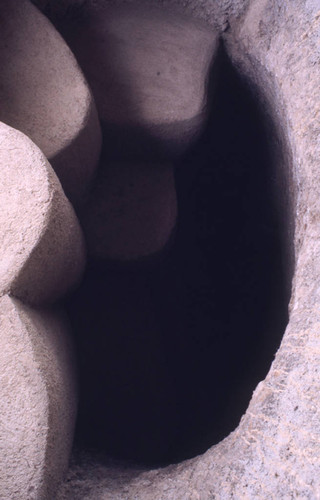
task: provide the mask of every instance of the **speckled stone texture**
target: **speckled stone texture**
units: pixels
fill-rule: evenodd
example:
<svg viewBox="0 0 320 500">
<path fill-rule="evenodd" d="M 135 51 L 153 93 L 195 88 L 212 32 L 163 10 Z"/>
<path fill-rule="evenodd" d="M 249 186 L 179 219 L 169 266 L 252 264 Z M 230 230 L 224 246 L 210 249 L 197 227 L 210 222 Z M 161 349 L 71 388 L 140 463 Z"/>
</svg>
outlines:
<svg viewBox="0 0 320 500">
<path fill-rule="evenodd" d="M 274 145 L 283 151 L 278 157 L 279 176 L 278 183 L 279 191 L 288 193 L 278 200 L 288 218 L 291 212 L 295 224 L 288 223 L 287 239 L 292 241 L 287 254 L 295 254 L 295 266 L 290 307 L 290 320 L 281 345 L 266 379 L 260 383 L 254 392 L 250 404 L 237 429 L 224 440 L 203 455 L 180 464 L 157 470 L 128 469 L 120 464 L 111 464 L 84 452 L 75 457 L 67 481 L 60 490 L 59 499 L 142 499 L 146 500 L 185 499 L 189 500 L 279 498 L 318 499 L 320 489 L 320 383 L 319 306 L 320 274 L 319 221 L 320 217 L 319 194 L 319 97 L 320 82 L 319 69 L 320 7 L 318 2 L 301 0 L 286 3 L 267 0 L 252 0 L 244 11 L 245 2 L 235 2 L 223 32 L 226 48 L 234 63 L 251 83 L 262 103 L 268 110 L 279 129 L 279 143 Z M 214 24 L 217 7 L 209 2 L 188 2 L 188 8 L 200 12 Z M 226 4 L 218 2 L 222 10 Z"/>
<path fill-rule="evenodd" d="M 46 499 L 53 498 L 58 484 L 67 466 L 73 437 L 73 428 L 76 415 L 77 389 L 75 379 L 75 367 L 70 339 L 70 335 L 65 316 L 57 309 L 32 309 L 13 297 L 4 294 L 0 299 L 0 431 L 0 499 Z"/>
<path fill-rule="evenodd" d="M 0 8 L 0 57 L 1 65 L 0 88 L 0 161 L 2 174 L 0 192 L 0 246 L 1 252 L 0 275 L 0 499 L 52 499 L 67 467 L 72 444 L 77 405 L 77 391 L 75 362 L 68 321 L 55 304 L 80 282 L 85 263 L 85 251 L 83 235 L 73 208 L 63 189 L 76 204 L 81 201 L 97 164 L 100 151 L 101 137 L 95 106 L 86 82 L 70 50 L 48 20 L 29 1 L 2 2 Z"/>
<path fill-rule="evenodd" d="M 85 261 L 84 244 L 81 230 L 73 209 L 62 190 L 61 184 L 44 155 L 30 139 L 19 131 L 0 123 L 0 159 L 2 178 L 0 193 L 1 214 L 0 219 L 0 240 L 1 256 L 0 279 L 0 479 L 0 498 L 51 498 L 67 466 L 72 443 L 77 401 L 77 393 L 74 358 L 68 323 L 65 317 L 53 304 L 80 281 Z"/>
<path fill-rule="evenodd" d="M 62 0 L 58 3 L 53 0 L 33 0 L 33 3 L 48 15 L 52 20 L 57 21 L 66 17 L 73 18 L 93 10 L 100 10 L 102 7 L 112 5 L 120 6 L 125 4 L 149 6 L 160 6 L 189 14 L 195 18 L 204 20 L 210 25 L 220 28 L 222 31 L 226 29 L 231 18 L 239 18 L 245 11 L 251 0 L 221 0 L 217 1 L 211 0 Z"/>
<path fill-rule="evenodd" d="M 80 202 L 97 165 L 100 153 L 101 139 L 100 130 L 95 107 L 91 94 L 73 55 L 59 34 L 45 16 L 27 0 L 17 2 L 2 2 L 0 8 L 1 29 L 0 44 L 0 63 L 1 67 L 0 86 L 0 120 L 28 135 L 49 159 L 61 182 L 65 191 L 72 202 Z"/>
<path fill-rule="evenodd" d="M 1 293 L 10 293 L 30 304 L 52 303 L 69 291 L 79 279 L 83 271 L 85 260 L 85 251 L 82 233 L 72 206 L 63 192 L 59 181 L 44 155 L 31 140 L 19 131 L 0 123 L 0 158 L 2 177 L 0 196 L 1 211 L 0 222 L 1 231 L 0 248 L 1 252 L 0 287 Z"/>
</svg>

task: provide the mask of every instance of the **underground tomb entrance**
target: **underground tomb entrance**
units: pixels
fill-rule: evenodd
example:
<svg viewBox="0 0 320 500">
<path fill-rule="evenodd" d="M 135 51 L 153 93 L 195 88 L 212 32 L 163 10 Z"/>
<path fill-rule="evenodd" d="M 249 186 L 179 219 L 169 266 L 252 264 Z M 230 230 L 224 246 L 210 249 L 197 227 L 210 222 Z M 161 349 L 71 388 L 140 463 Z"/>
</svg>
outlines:
<svg viewBox="0 0 320 500">
<path fill-rule="evenodd" d="M 283 218 L 278 209 L 277 192 L 274 185 L 276 163 L 273 152 L 269 121 L 249 87 L 237 72 L 221 46 L 219 57 L 219 76 L 208 88 L 210 112 L 203 132 L 196 142 L 176 164 L 175 179 L 178 201 L 178 218 L 175 232 L 167 248 L 157 256 L 143 261 L 123 264 L 100 259 L 89 261 L 83 283 L 67 304 L 78 354 L 80 379 L 80 403 L 76 434 L 76 444 L 82 447 L 99 449 L 111 457 L 153 465 L 177 462 L 204 452 L 235 429 L 247 407 L 254 388 L 266 376 L 288 321 L 288 270 L 285 263 Z"/>
</svg>

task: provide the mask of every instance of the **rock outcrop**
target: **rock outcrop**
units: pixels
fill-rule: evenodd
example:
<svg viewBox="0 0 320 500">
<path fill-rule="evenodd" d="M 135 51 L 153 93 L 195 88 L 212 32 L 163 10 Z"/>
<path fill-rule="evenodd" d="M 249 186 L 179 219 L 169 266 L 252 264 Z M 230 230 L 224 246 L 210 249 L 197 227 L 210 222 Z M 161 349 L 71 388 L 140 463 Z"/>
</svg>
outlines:
<svg viewBox="0 0 320 500">
<path fill-rule="evenodd" d="M 74 202 L 80 202 L 96 168 L 99 157 L 101 142 L 100 130 L 94 103 L 87 85 L 72 53 L 61 37 L 48 20 L 27 0 L 19 2 L 6 2 L 1 5 L 0 63 L 2 67 L 0 81 L 0 120 L 28 135 L 43 152 L 51 163 L 59 178 L 68 197 Z"/>
<path fill-rule="evenodd" d="M 320 441 L 319 414 L 319 258 L 319 189 L 318 182 L 319 134 L 319 28 L 320 14 L 317 2 L 303 1 L 287 4 L 257 0 L 253 0 L 244 14 L 241 9 L 244 3 L 234 3 L 238 10 L 231 12 L 223 36 L 226 47 L 234 63 L 251 85 L 264 108 L 268 110 L 278 128 L 278 139 L 274 145 L 279 174 L 277 180 L 280 206 L 286 220 L 287 231 L 289 274 L 293 268 L 293 253 L 295 260 L 289 324 L 268 375 L 254 391 L 249 407 L 236 430 L 220 443 L 195 459 L 163 469 L 148 471 L 137 467 L 129 470 L 118 464 L 104 464 L 100 459 L 84 454 L 74 461 L 69 474 L 69 482 L 62 487 L 59 498 L 67 498 L 71 494 L 78 498 L 124 499 L 129 498 L 157 499 L 176 498 L 197 499 L 222 498 L 294 498 L 317 499 L 319 494 L 319 445 Z M 211 5 L 208 1 L 205 8 L 207 17 Z M 198 8 L 198 1 L 189 3 Z"/>
<path fill-rule="evenodd" d="M 44 155 L 32 141 L 19 131 L 0 123 L 0 157 L 2 177 L 2 185 L 0 194 L 1 212 L 1 237 L 0 241 L 1 255 L 0 288 L 2 293 L 9 293 L 30 304 L 52 303 L 65 294 L 79 280 L 85 265 L 85 250 L 83 236 L 77 219 L 73 209 L 63 192 L 59 181 Z"/>
<path fill-rule="evenodd" d="M 0 497 L 5 498 L 49 498 L 66 468 L 72 444 L 77 401 L 75 363 L 68 322 L 56 306 L 51 305 L 77 284 L 81 277 L 85 261 L 84 244 L 81 230 L 73 209 L 63 192 L 59 181 L 47 160 L 35 144 L 22 133 L 0 123 L 0 158 L 2 181 L 0 193 L 1 207 L 0 240 L 1 244 L 0 313 L 0 368 L 0 398 L 1 402 L 0 437 L 1 461 Z"/>
<path fill-rule="evenodd" d="M 60 488 L 58 498 L 125 500 L 129 498 L 162 499 L 174 498 L 196 500 L 242 498 L 291 498 L 318 499 L 320 487 L 320 447 L 319 306 L 320 298 L 319 225 L 320 215 L 318 162 L 319 158 L 319 62 L 320 12 L 317 0 L 299 0 L 285 4 L 279 0 L 217 1 L 177 0 L 176 4 L 208 22 L 212 29 L 219 29 L 228 54 L 276 126 L 276 139 L 272 139 L 278 175 L 274 181 L 279 204 L 287 230 L 283 237 L 287 248 L 288 276 L 293 275 L 289 323 L 268 375 L 255 389 L 250 404 L 239 425 L 229 436 L 202 455 L 179 464 L 153 470 L 110 462 L 84 451 L 74 457 L 67 480 Z M 42 294 L 45 300 L 54 300 L 79 279 L 83 253 L 77 249 L 78 259 L 66 282 L 62 281 L 60 290 L 57 277 L 65 272 L 65 265 L 78 241 L 81 249 L 81 231 L 57 180 L 39 150 L 24 136 L 3 125 L 1 129 L 3 170 L 5 178 L 1 204 L 5 206 L 6 215 L 1 222 L 0 236 L 4 249 L 0 311 L 1 317 L 0 340 L 1 382 L 0 466 L 0 495 L 4 498 L 52 498 L 68 458 L 75 410 L 73 371 L 66 324 L 52 307 L 46 312 L 39 308 Z M 103 2 L 61 2 L 59 8 L 52 2 L 42 1 L 43 11 L 69 16 L 77 13 L 77 6 L 98 12 Z M 7 12 L 15 26 L 13 13 L 18 12 L 17 23 L 22 23 L 30 5 L 22 1 L 18 8 L 11 2 Z M 17 121 L 0 118 L 28 134 L 19 118 L 24 116 L 19 107 L 16 113 Z M 6 102 L 11 103 L 10 88 L 15 89 L 18 84 L 8 72 Z M 28 176 L 39 188 L 36 192 L 21 172 L 22 163 L 29 166 Z M 69 243 L 58 249 L 50 229 Z M 47 147 L 34 136 L 29 134 L 49 158 Z M 50 269 L 50 263 L 42 255 L 50 253 L 57 276 Z M 37 306 L 37 310 L 25 305 L 16 296 Z M 23 142 L 22 154 L 13 150 Z M 83 139 L 85 152 L 91 140 Z M 7 39 L 21 41 L 19 35 L 11 36 Z M 46 287 L 45 273 L 51 276 Z M 41 33 L 38 24 L 33 33 Z M 87 106 L 82 116 L 89 116 Z M 70 180 L 75 175 L 70 166 Z M 21 93 L 22 105 L 26 97 Z"/>
</svg>

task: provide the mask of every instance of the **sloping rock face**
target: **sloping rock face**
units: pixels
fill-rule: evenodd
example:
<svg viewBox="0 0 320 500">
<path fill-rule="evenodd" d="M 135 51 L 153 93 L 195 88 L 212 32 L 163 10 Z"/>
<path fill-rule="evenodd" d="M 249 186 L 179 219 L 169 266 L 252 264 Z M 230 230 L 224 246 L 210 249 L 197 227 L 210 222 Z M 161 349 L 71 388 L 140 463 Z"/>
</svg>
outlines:
<svg viewBox="0 0 320 500">
<path fill-rule="evenodd" d="M 0 196 L 1 210 L 1 236 L 0 245 L 2 258 L 0 276 L 1 293 L 10 293 L 31 304 L 38 304 L 55 301 L 69 290 L 80 277 L 84 266 L 85 256 L 83 237 L 73 209 L 62 191 L 60 183 L 44 155 L 32 141 L 18 131 L 0 123 L 0 131 L 2 186 Z"/>
<path fill-rule="evenodd" d="M 132 161 L 143 158 L 150 160 L 165 158 L 170 158 L 184 151 L 203 124 L 206 111 L 206 80 L 210 65 L 216 54 L 217 34 L 204 23 L 200 23 L 181 12 L 173 13 L 169 10 L 153 6 L 146 7 L 139 5 L 112 5 L 104 4 L 102 11 L 90 9 L 87 17 L 64 24 L 60 22 L 59 27 L 76 56 L 92 89 L 101 121 L 112 139 L 119 128 L 125 137 L 120 144 L 111 142 L 106 135 L 111 158 L 128 158 Z M 139 143 L 134 149 L 130 140 Z M 128 149 L 127 156 L 122 149 Z"/>
<path fill-rule="evenodd" d="M 43 152 L 52 164 L 69 198 L 74 202 L 80 202 L 97 164 L 100 152 L 101 140 L 100 130 L 94 103 L 87 85 L 71 51 L 51 24 L 29 1 L 23 1 L 18 4 L 14 2 L 5 2 L 1 7 L 0 63 L 2 68 L 0 80 L 0 120 L 28 135 Z"/>
<path fill-rule="evenodd" d="M 0 471 L 0 498 L 50 498 L 67 465 L 73 438 L 73 430 L 76 413 L 77 393 L 73 351 L 68 324 L 63 314 L 55 307 L 49 304 L 57 300 L 73 287 L 80 279 L 85 261 L 84 243 L 80 227 L 71 204 L 67 199 L 55 174 L 44 155 L 30 139 L 20 132 L 0 123 L 0 160 L 2 176 L 0 195 L 2 209 L 0 227 L 1 254 L 0 303 L 0 402 Z"/>
<path fill-rule="evenodd" d="M 319 154 L 319 37 L 320 15 L 318 2 L 304 1 L 289 3 L 252 0 L 243 14 L 241 4 L 234 3 L 240 10 L 231 12 L 223 37 L 234 64 L 248 80 L 279 128 L 279 142 L 273 146 L 283 152 L 277 156 L 279 173 L 278 184 L 279 191 L 286 194 L 278 199 L 287 220 L 288 234 L 284 237 L 292 243 L 288 247 L 288 261 L 295 255 L 295 266 L 290 307 L 290 319 L 281 345 L 266 379 L 260 383 L 254 392 L 248 409 L 236 430 L 220 443 L 201 456 L 183 463 L 158 470 L 128 469 L 118 464 L 106 464 L 97 457 L 84 454 L 77 458 L 70 470 L 68 482 L 61 489 L 59 498 L 79 498 L 126 499 L 130 498 L 161 499 L 174 498 L 204 500 L 211 498 L 318 498 L 320 486 L 319 365 L 319 268 L 319 191 L 317 170 Z M 190 2 L 198 13 L 204 6 Z M 205 11 L 210 13 L 210 5 L 207 1 Z M 215 25 L 213 9 L 211 21 Z M 290 213 L 294 221 L 290 223 Z"/>
<path fill-rule="evenodd" d="M 1 498 L 52 498 L 63 473 L 66 469 L 72 444 L 74 423 L 76 412 L 77 390 L 75 380 L 75 366 L 70 339 L 70 335 L 64 315 L 57 309 L 42 309 L 34 310 L 12 297 L 5 295 L 0 298 L 0 363 L 1 369 L 0 410 L 1 414 L 0 427 L 0 492 Z"/>
</svg>

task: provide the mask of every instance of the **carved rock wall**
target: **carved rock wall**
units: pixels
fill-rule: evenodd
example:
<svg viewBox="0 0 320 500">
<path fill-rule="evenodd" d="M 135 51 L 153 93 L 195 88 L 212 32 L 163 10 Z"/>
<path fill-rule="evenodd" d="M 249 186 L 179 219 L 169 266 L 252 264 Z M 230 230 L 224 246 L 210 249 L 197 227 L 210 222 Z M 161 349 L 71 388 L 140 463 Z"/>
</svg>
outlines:
<svg viewBox="0 0 320 500">
<path fill-rule="evenodd" d="M 0 56 L 1 62 L 0 162 L 2 175 L 0 193 L 1 214 L 0 219 L 0 246 L 1 250 L 0 283 L 0 498 L 52 498 L 67 466 L 72 445 L 77 403 L 77 390 L 75 361 L 68 322 L 56 303 L 80 282 L 85 263 L 85 249 L 83 235 L 72 205 L 64 193 L 61 183 L 47 158 L 53 162 L 70 197 L 79 201 L 92 174 L 98 157 L 101 137 L 94 104 L 89 90 L 71 52 L 46 18 L 28 1 L 3 3 L 0 8 L 1 26 Z"/>
<path fill-rule="evenodd" d="M 61 37 L 48 20 L 27 0 L 18 3 L 8 1 L 1 8 L 1 25 L 0 58 L 2 68 L 0 97 L 1 101 L 0 120 L 28 135 L 43 152 L 52 164 L 68 197 L 75 203 L 79 203 L 83 197 L 87 186 L 92 177 L 99 157 L 101 142 L 100 130 L 95 107 L 90 91 L 72 53 Z"/>
<path fill-rule="evenodd" d="M 287 220 L 288 259 L 294 275 L 290 308 L 290 320 L 281 345 L 267 378 L 259 384 L 254 393 L 249 407 L 237 429 L 223 441 L 201 456 L 181 464 L 158 470 L 126 469 L 116 464 L 104 464 L 102 460 L 83 454 L 75 460 L 69 474 L 69 482 L 62 488 L 59 499 L 72 494 L 79 498 L 125 499 L 130 498 L 159 499 L 173 498 L 205 500 L 211 498 L 319 498 L 319 455 L 320 449 L 319 406 L 319 241 L 318 159 L 319 155 L 319 42 L 320 10 L 316 2 L 301 1 L 288 4 L 257 0 L 251 2 L 244 15 L 229 17 L 230 26 L 223 35 L 228 53 L 245 78 L 249 80 L 261 103 L 269 112 L 279 129 L 279 140 L 275 147 L 279 171 L 278 183 L 280 204 Z"/>
<path fill-rule="evenodd" d="M 320 10 L 316 1 L 302 0 L 285 4 L 279 1 L 254 0 L 250 2 L 181 2 L 182 6 L 220 28 L 228 53 L 245 78 L 249 80 L 261 103 L 269 112 L 279 129 L 279 142 L 274 145 L 279 168 L 278 190 L 288 194 L 278 200 L 288 221 L 288 255 L 294 275 L 290 308 L 290 320 L 281 345 L 267 377 L 256 388 L 248 409 L 236 430 L 223 441 L 203 455 L 177 465 L 158 470 L 128 469 L 120 464 L 110 463 L 84 452 L 74 459 L 67 481 L 61 488 L 57 498 L 116 499 L 141 498 L 148 500 L 174 498 L 195 500 L 241 498 L 319 498 L 320 483 L 320 391 L 319 298 L 320 282 L 319 221 L 320 217 L 318 176 L 319 140 L 319 66 Z M 0 495 L 6 498 L 54 498 L 54 487 L 66 462 L 71 439 L 75 405 L 71 402 L 74 392 L 71 363 L 65 359 L 65 338 L 59 317 L 33 311 L 8 295 L 16 295 L 28 301 L 27 288 L 29 278 L 23 281 L 25 287 L 19 287 L 19 281 L 10 278 L 2 288 L 1 309 L 1 374 L 4 382 L 1 386 L 1 415 L 0 442 L 3 459 Z M 11 155 L 12 145 L 8 137 L 13 138 L 14 148 L 22 141 L 25 151 L 19 165 L 31 156 L 39 167 L 35 179 L 40 175 L 45 189 L 36 194 L 39 198 L 40 213 L 33 209 L 34 198 L 17 170 L 17 182 L 26 192 L 26 215 L 35 214 L 31 232 L 26 231 L 26 246 L 22 230 L 22 255 L 26 255 L 25 264 L 45 232 L 46 224 L 57 224 L 58 213 L 51 219 L 42 215 L 41 208 L 53 202 L 55 192 L 59 199 L 59 215 L 65 209 L 69 217 L 73 218 L 72 211 L 50 169 L 30 140 L 3 125 L 0 136 L 4 138 L 2 146 Z M 7 167 L 7 155 L 1 159 L 9 187 L 15 173 Z M 7 248 L 12 244 L 7 228 L 10 218 L 6 217 L 1 222 L 1 237 L 9 236 Z M 16 264 L 3 273 L 7 277 L 15 268 L 18 277 L 21 269 L 19 249 Z M 69 2 L 60 3 L 61 15 L 71 12 Z M 80 231 L 74 221 L 73 239 L 81 242 Z M 78 270 L 70 278 L 70 287 L 80 274 L 81 260 L 79 256 Z M 14 242 L 19 240 L 18 229 L 12 240 L 13 254 L 18 248 Z M 43 7 L 54 13 L 54 3 L 42 2 Z M 22 216 L 17 203 L 17 228 Z M 43 250 L 35 263 L 41 267 Z M 32 285 L 32 293 L 40 292 L 36 285 Z M 81 2 L 83 8 L 90 7 L 88 2 Z M 56 414 L 57 399 L 61 406 Z M 50 259 L 56 250 L 50 250 Z"/>
</svg>

